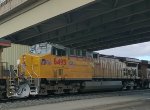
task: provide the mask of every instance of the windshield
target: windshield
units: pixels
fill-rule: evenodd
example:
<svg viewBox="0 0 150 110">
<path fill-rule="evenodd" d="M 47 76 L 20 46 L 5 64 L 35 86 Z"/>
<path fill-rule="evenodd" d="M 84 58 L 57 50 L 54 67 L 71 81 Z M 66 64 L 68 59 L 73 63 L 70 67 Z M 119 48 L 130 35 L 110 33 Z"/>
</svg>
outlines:
<svg viewBox="0 0 150 110">
<path fill-rule="evenodd" d="M 30 53 L 37 54 L 44 54 L 51 53 L 52 48 L 51 44 L 47 43 L 41 43 L 39 44 L 38 44 L 31 46 L 30 51 Z"/>
</svg>

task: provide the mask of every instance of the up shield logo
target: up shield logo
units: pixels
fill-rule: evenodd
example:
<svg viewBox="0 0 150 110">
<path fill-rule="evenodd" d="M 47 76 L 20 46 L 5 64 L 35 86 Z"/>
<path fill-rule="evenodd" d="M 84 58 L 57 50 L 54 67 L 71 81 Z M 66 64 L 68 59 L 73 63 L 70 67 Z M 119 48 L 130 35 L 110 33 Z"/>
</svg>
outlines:
<svg viewBox="0 0 150 110">
<path fill-rule="evenodd" d="M 41 61 L 41 65 L 51 65 L 51 62 L 50 61 L 46 59 L 42 59 Z"/>
</svg>

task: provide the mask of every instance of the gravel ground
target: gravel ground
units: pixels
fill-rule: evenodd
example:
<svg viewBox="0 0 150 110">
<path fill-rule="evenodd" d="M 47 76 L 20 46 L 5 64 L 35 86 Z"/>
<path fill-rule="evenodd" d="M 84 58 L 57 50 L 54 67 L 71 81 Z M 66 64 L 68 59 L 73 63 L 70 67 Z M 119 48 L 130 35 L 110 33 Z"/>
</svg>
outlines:
<svg viewBox="0 0 150 110">
<path fill-rule="evenodd" d="M 103 97 L 87 99 L 85 97 L 85 99 L 69 101 L 58 102 L 56 103 L 46 104 L 46 103 L 44 104 L 33 106 L 18 108 L 10 109 L 13 110 L 35 110 L 33 109 L 40 110 L 150 110 L 149 107 L 150 107 L 148 98 L 150 98 L 150 92 L 146 92 L 142 93 L 136 94 L 121 96 Z"/>
<path fill-rule="evenodd" d="M 134 105 L 120 108 L 114 109 L 110 109 L 113 110 L 121 110 L 119 109 L 124 110 L 150 110 L 150 100 L 144 100 L 146 101 L 141 101 L 138 103 Z"/>
<path fill-rule="evenodd" d="M 150 100 L 146 100 L 148 99 L 144 100 L 139 100 L 126 102 L 120 103 L 111 104 L 101 105 L 90 107 L 89 108 L 77 109 L 78 110 L 150 110 Z"/>
<path fill-rule="evenodd" d="M 30 100 L 18 100 L 7 102 L 3 103 L 5 102 L 0 103 L 0 110 L 6 110 L 10 109 L 15 110 L 34 110 L 32 109 L 41 110 L 47 110 L 50 108 L 52 108 L 54 110 L 70 110 L 80 108 L 78 109 L 89 107 L 93 107 L 94 105 L 95 109 L 98 110 L 99 107 L 95 107 L 95 106 L 98 106 L 123 102 L 130 101 L 145 99 L 148 97 L 150 97 L 150 90 L 141 90 L 139 91 L 121 91 L 117 92 L 101 93 L 95 93 L 75 95 L 65 96 L 58 96 L 42 98 Z M 88 109 L 90 110 L 90 108 Z M 71 106 L 68 106 L 69 105 Z M 63 107 L 65 108 L 62 108 Z"/>
</svg>

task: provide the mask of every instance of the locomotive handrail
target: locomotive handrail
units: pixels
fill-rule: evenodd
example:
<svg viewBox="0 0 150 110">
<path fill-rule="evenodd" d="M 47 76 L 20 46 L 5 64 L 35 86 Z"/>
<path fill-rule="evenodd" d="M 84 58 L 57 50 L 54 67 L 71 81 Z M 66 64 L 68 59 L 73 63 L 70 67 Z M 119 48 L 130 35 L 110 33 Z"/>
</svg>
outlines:
<svg viewBox="0 0 150 110">
<path fill-rule="evenodd" d="M 16 67 L 17 70 L 17 67 L 15 66 L 13 66 L 14 68 L 12 68 L 12 69 L 16 76 L 18 75 L 15 71 L 15 69 L 14 71 L 15 67 Z"/>
<path fill-rule="evenodd" d="M 36 76 L 38 80 L 37 79 L 38 83 L 37 84 L 39 85 L 37 85 L 39 88 L 40 83 L 38 74 L 34 71 L 34 65 L 32 63 L 32 70 L 33 72 Z M 38 88 L 37 88 L 38 90 L 40 89 Z"/>
<path fill-rule="evenodd" d="M 22 66 L 23 69 L 27 71 L 27 72 L 30 76 L 32 79 L 32 76 L 30 72 L 26 69 L 24 69 L 26 68 Z"/>
<path fill-rule="evenodd" d="M 38 76 L 36 72 L 35 72 L 33 67 L 34 67 L 32 64 L 32 70 L 33 72 L 36 76 L 38 79 Z"/>
</svg>

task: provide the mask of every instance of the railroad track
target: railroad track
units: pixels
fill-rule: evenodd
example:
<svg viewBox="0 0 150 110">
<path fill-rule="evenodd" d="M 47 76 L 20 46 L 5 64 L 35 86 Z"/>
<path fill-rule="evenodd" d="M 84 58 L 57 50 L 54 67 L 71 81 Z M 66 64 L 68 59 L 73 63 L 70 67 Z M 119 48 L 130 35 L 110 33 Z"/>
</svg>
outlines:
<svg viewBox="0 0 150 110">
<path fill-rule="evenodd" d="M 150 93 L 150 89 L 146 89 L 144 90 L 138 90 L 122 91 L 106 92 L 94 92 L 90 93 L 74 94 L 75 95 L 71 94 L 58 95 L 54 95 L 44 96 L 42 98 L 42 96 L 26 98 L 27 99 L 17 99 L 1 100 L 0 103 L 0 110 L 7 110 L 13 108 L 18 108 L 22 107 L 33 106 L 45 104 L 60 103 L 60 102 L 71 101 L 77 100 L 90 99 L 106 97 L 121 96 L 132 95 L 136 95 L 144 93 Z"/>
</svg>

